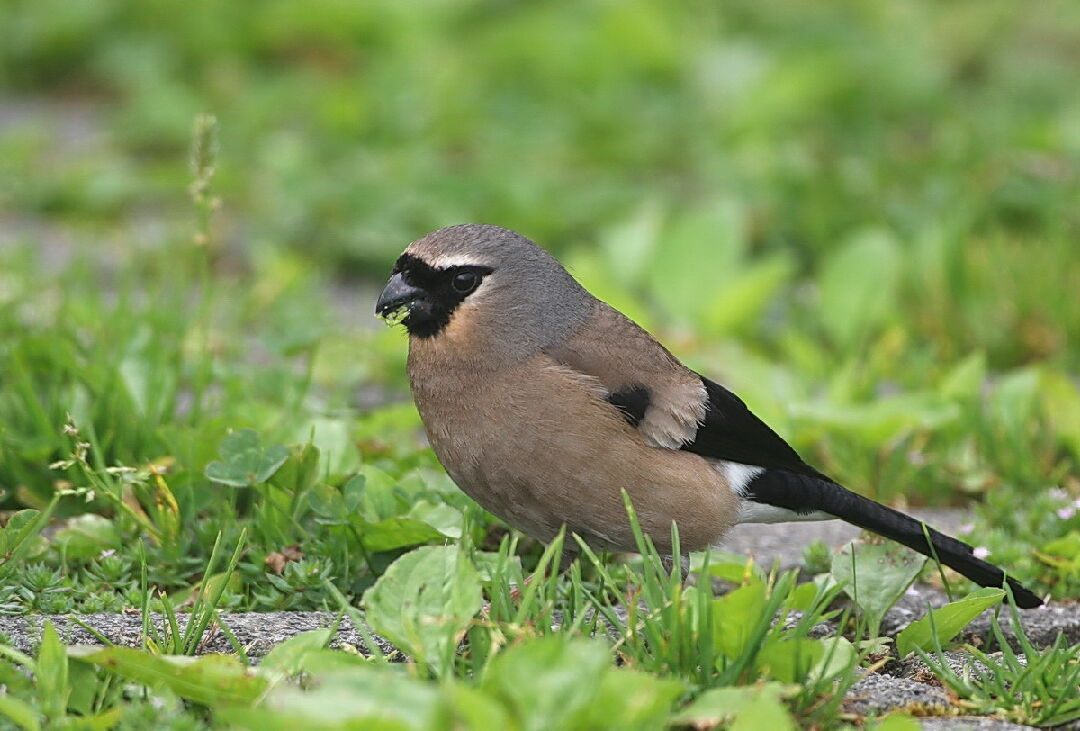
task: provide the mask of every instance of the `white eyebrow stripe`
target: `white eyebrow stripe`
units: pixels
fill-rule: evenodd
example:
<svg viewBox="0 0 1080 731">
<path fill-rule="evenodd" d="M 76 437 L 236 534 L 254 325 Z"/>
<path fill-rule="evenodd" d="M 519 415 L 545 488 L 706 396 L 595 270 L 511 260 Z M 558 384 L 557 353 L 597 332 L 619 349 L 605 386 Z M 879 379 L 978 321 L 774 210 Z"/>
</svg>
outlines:
<svg viewBox="0 0 1080 731">
<path fill-rule="evenodd" d="M 484 262 L 478 260 L 474 258 L 450 255 L 445 256 L 423 257 L 423 260 L 430 266 L 434 268 L 442 269 L 465 266 L 484 266 Z"/>
</svg>

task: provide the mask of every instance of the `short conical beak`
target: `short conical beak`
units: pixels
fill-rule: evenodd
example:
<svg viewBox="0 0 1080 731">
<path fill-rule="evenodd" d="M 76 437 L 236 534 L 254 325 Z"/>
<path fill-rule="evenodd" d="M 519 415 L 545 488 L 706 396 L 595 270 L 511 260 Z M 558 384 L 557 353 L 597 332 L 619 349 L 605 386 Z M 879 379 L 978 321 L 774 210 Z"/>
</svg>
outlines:
<svg viewBox="0 0 1080 731">
<path fill-rule="evenodd" d="M 386 317 L 403 307 L 423 297 L 426 293 L 423 289 L 409 285 L 404 280 L 401 273 L 395 273 L 381 293 L 376 304 L 375 315 Z"/>
</svg>

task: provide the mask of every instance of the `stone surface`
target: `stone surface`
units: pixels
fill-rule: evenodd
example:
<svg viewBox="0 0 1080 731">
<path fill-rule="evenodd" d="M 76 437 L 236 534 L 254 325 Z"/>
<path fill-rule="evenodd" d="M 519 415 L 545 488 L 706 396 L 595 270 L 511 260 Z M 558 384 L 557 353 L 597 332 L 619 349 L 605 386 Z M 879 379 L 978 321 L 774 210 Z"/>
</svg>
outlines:
<svg viewBox="0 0 1080 731">
<path fill-rule="evenodd" d="M 929 666 L 915 655 L 911 655 L 906 658 L 892 661 L 885 666 L 884 670 L 887 674 L 901 678 L 934 685 L 942 684 L 934 675 Z M 983 664 L 977 661 L 969 653 L 958 651 L 944 651 L 943 656 L 945 664 L 952 672 L 962 676 L 970 670 L 975 673 L 981 674 L 986 668 Z"/>
<path fill-rule="evenodd" d="M 865 715 L 878 715 L 894 709 L 904 709 L 916 705 L 919 709 L 935 708 L 943 711 L 951 707 L 949 695 L 942 689 L 930 685 L 888 675 L 872 673 L 866 675 L 851 688 L 847 694 L 846 706 L 849 710 Z"/>
<path fill-rule="evenodd" d="M 1052 645 L 1059 633 L 1063 634 L 1067 645 L 1075 645 L 1080 643 L 1080 603 L 1075 602 L 1060 602 L 1034 609 L 1018 610 L 1025 635 L 1034 646 L 1041 647 Z M 962 634 L 965 641 L 990 647 L 997 647 L 991 628 L 992 613 L 988 611 L 975 620 Z M 1013 629 L 1009 611 L 1004 611 L 999 618 L 999 623 L 1006 640 L 1014 650 L 1019 649 Z"/>
<path fill-rule="evenodd" d="M 1033 728 L 1029 726 L 1022 726 L 998 719 L 987 717 L 932 717 L 930 718 L 920 718 L 920 724 L 923 729 L 934 731 L 1010 731 Z"/>
<path fill-rule="evenodd" d="M 78 624 L 83 623 L 116 645 L 138 647 L 143 624 L 139 614 L 94 614 L 77 616 L 78 622 L 67 616 L 36 616 L 18 617 L 0 616 L 0 630 L 14 648 L 27 653 L 34 653 L 45 620 L 52 621 L 65 644 L 103 645 L 96 635 Z M 307 631 L 329 627 L 338 615 L 326 612 L 224 613 L 222 620 L 251 659 L 262 657 L 277 645 L 294 636 Z M 199 653 L 233 653 L 232 646 L 220 628 L 212 626 L 200 645 Z M 367 655 L 363 640 L 348 619 L 343 618 L 331 646 L 351 645 Z M 389 654 L 397 651 L 382 637 L 373 637 L 383 652 Z M 181 615 L 176 618 L 182 632 L 189 619 L 188 615 Z M 153 615 L 153 622 L 160 630 L 164 625 L 162 615 Z"/>
<path fill-rule="evenodd" d="M 918 716 L 922 728 L 937 731 L 967 730 L 978 731 L 1009 731 L 1029 728 L 993 718 L 956 715 L 961 709 L 954 707 L 951 696 L 945 689 L 910 679 L 883 674 L 868 674 L 852 687 L 847 694 L 845 705 L 847 710 L 869 716 L 877 716 L 894 711 Z"/>
</svg>

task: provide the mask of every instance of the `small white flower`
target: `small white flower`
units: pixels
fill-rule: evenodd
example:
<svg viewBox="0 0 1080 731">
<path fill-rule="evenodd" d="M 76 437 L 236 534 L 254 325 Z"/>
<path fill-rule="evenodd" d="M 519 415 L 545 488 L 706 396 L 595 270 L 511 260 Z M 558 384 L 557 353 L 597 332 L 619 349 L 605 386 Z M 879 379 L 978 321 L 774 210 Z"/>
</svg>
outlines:
<svg viewBox="0 0 1080 731">
<path fill-rule="evenodd" d="M 990 554 L 990 550 L 983 546 L 978 546 L 973 549 L 973 555 L 977 558 L 982 559 L 986 559 Z"/>
<path fill-rule="evenodd" d="M 959 528 L 959 533 L 966 535 L 971 533 L 974 529 L 974 523 L 969 522 L 962 524 Z"/>
<path fill-rule="evenodd" d="M 1055 512 L 1060 520 L 1069 520 L 1077 514 L 1077 507 L 1074 505 L 1070 505 L 1059 509 Z"/>
</svg>

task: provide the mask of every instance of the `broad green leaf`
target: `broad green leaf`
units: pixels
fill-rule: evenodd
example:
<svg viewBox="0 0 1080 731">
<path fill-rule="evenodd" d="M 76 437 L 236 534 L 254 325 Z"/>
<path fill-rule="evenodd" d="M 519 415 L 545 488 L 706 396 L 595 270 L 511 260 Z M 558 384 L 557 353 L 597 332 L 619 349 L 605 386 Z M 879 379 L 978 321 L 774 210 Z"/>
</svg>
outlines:
<svg viewBox="0 0 1080 731">
<path fill-rule="evenodd" d="M 983 588 L 972 593 L 964 598 L 931 611 L 929 615 L 914 622 L 904 629 L 897 637 L 896 645 L 899 656 L 903 657 L 917 648 L 927 651 L 933 649 L 933 633 L 936 632 L 939 641 L 943 646 L 959 633 L 982 612 L 1000 603 L 1005 595 L 1005 590 L 993 588 Z M 931 616 L 934 622 L 931 626 Z"/>
<path fill-rule="evenodd" d="M 662 208 L 654 201 L 647 201 L 629 216 L 603 232 L 599 241 L 599 248 L 605 253 L 606 269 L 620 285 L 637 288 L 645 274 L 647 265 L 658 243 L 663 216 Z"/>
<path fill-rule="evenodd" d="M 462 534 L 462 525 L 463 517 L 461 512 L 455 508 L 443 502 L 435 503 L 424 500 L 415 502 L 407 514 L 408 518 L 419 520 L 429 525 L 443 535 L 452 538 L 460 538 Z"/>
<path fill-rule="evenodd" d="M 1061 537 L 1041 545 L 1035 553 L 1036 557 L 1042 562 L 1057 569 L 1063 576 L 1071 576 L 1080 575 L 1080 532 L 1074 530 Z"/>
<path fill-rule="evenodd" d="M 351 512 L 346 509 L 345 502 L 340 491 L 336 488 L 328 484 L 320 482 L 314 485 L 307 493 L 308 504 L 316 515 L 337 521 L 343 524 L 347 522 Z"/>
<path fill-rule="evenodd" d="M 298 671 L 312 675 L 318 675 L 336 673 L 344 671 L 351 671 L 358 668 L 369 668 L 372 664 L 372 660 L 365 656 L 354 652 L 334 649 L 309 649 L 297 658 L 295 665 Z"/>
<path fill-rule="evenodd" d="M 270 481 L 275 485 L 294 494 L 304 493 L 314 486 L 320 475 L 320 452 L 314 445 L 305 443 L 291 448 L 289 456 Z"/>
<path fill-rule="evenodd" d="M 14 512 L 0 531 L 0 550 L 6 553 L 12 550 L 21 542 L 26 539 L 33 530 L 38 520 L 42 515 L 41 511 L 34 509 L 27 509 Z"/>
<path fill-rule="evenodd" d="M 716 289 L 715 293 L 708 301 L 701 319 L 701 324 L 706 334 L 723 334 L 749 325 L 759 318 L 765 308 L 782 287 L 789 281 L 795 270 L 795 265 L 792 259 L 786 256 L 776 256 L 746 269 L 725 285 Z"/>
<path fill-rule="evenodd" d="M 792 404 L 789 412 L 799 423 L 821 427 L 837 431 L 870 447 L 878 448 L 882 442 L 887 442 L 913 430 L 934 430 L 955 422 L 960 418 L 960 410 L 957 404 L 944 401 L 937 394 L 908 393 L 877 399 L 871 403 L 849 404 L 822 402 Z"/>
<path fill-rule="evenodd" d="M 754 696 L 757 689 L 750 686 L 728 686 L 706 690 L 680 711 L 671 720 L 673 724 L 684 725 L 700 728 L 713 728 L 730 721 L 738 711 L 745 707 Z"/>
<path fill-rule="evenodd" d="M 222 460 L 209 463 L 205 469 L 205 476 L 213 481 L 232 486 L 245 487 L 265 482 L 283 465 L 289 455 L 288 450 L 282 445 L 276 445 L 263 449 L 258 432 L 250 429 L 244 429 L 230 433 L 223 441 L 219 450 Z"/>
<path fill-rule="evenodd" d="M 755 659 L 755 667 L 762 671 L 768 669 L 772 678 L 783 682 L 803 684 L 812 681 L 826 680 L 837 676 L 853 668 L 857 661 L 857 652 L 850 642 L 841 637 L 819 639 L 794 637 L 790 638 L 779 637 L 766 644 Z"/>
<path fill-rule="evenodd" d="M 1046 553 L 1073 560 L 1080 560 L 1080 532 L 1073 530 L 1066 534 L 1066 535 L 1044 544 L 1040 547 L 1040 551 Z"/>
<path fill-rule="evenodd" d="M 12 567 L 16 567 L 28 556 L 38 553 L 44 541 L 39 534 L 50 518 L 59 498 L 55 496 L 44 511 L 34 509 L 20 510 L 11 515 L 3 529 L 0 529 L 0 575 L 6 574 Z"/>
<path fill-rule="evenodd" d="M 786 608 L 798 611 L 805 611 L 810 609 L 818 594 L 818 585 L 814 582 L 806 582 L 796 586 L 786 600 L 784 605 Z"/>
<path fill-rule="evenodd" d="M 808 673 L 808 679 L 812 681 L 827 680 L 839 676 L 853 668 L 858 663 L 858 653 L 855 647 L 846 639 L 842 637 L 831 637 L 818 640 L 823 650 L 821 656 Z"/>
<path fill-rule="evenodd" d="M 647 281 L 650 295 L 671 315 L 687 323 L 696 322 L 705 315 L 709 301 L 708 293 L 713 293 L 731 281 L 745 268 L 744 258 L 747 239 L 744 212 L 740 202 L 728 199 L 698 210 L 682 213 L 666 228 L 650 262 Z"/>
<path fill-rule="evenodd" d="M 582 248 L 572 252 L 565 261 L 566 268 L 595 296 L 618 310 L 645 328 L 651 327 L 654 317 L 644 305 L 642 298 L 616 279 L 607 262 L 597 252 Z"/>
<path fill-rule="evenodd" d="M 444 534 L 424 521 L 411 518 L 391 518 L 374 523 L 366 524 L 359 521 L 353 523 L 359 527 L 361 541 L 368 552 L 374 553 L 423 544 L 446 539 Z"/>
<path fill-rule="evenodd" d="M 55 535 L 53 540 L 58 545 L 63 547 L 67 555 L 72 558 L 85 559 L 96 557 L 106 550 L 120 548 L 121 538 L 115 522 L 97 514 L 88 513 L 69 519 L 66 523 Z"/>
<path fill-rule="evenodd" d="M 130 398 L 130 402 L 139 416 L 155 418 L 159 418 L 164 410 L 162 395 L 175 393 L 177 381 L 176 371 L 163 365 L 152 351 L 153 344 L 148 341 L 153 337 L 148 329 L 140 328 L 133 351 L 120 362 L 117 372 Z"/>
<path fill-rule="evenodd" d="M 210 706 L 226 704 L 250 705 L 263 695 L 269 686 L 267 678 L 232 657 L 211 655 L 195 658 L 184 656 L 161 656 L 127 647 L 96 648 L 78 646 L 69 649 L 69 656 L 80 661 L 96 664 L 129 680 L 151 687 L 165 687 L 185 699 Z"/>
<path fill-rule="evenodd" d="M 120 706 L 115 706 L 109 710 L 95 714 L 89 714 L 80 718 L 73 718 L 69 716 L 66 721 L 66 727 L 75 731 L 109 731 L 115 728 L 124 712 L 124 708 Z"/>
<path fill-rule="evenodd" d="M 70 689 L 68 681 L 68 662 L 67 649 L 60 639 L 52 622 L 45 621 L 35 668 L 39 696 L 42 702 L 42 710 L 49 722 L 58 723 L 65 716 Z"/>
<path fill-rule="evenodd" d="M 36 708 L 28 703 L 8 694 L 0 694 L 0 715 L 7 718 L 24 731 L 38 731 L 41 727 L 41 718 Z"/>
<path fill-rule="evenodd" d="M 771 697 L 764 693 L 759 693 L 737 713 L 733 722 L 730 726 L 731 731 L 761 731 L 765 729 L 772 731 L 794 731 L 797 727 L 795 721 L 782 701 L 776 697 Z"/>
<path fill-rule="evenodd" d="M 68 710 L 85 718 L 92 716 L 95 706 L 99 699 L 100 684 L 95 674 L 96 670 L 94 666 L 86 663 L 74 662 L 68 662 L 68 669 L 70 694 L 68 700 Z M 65 648 L 65 658 L 67 658 L 67 652 Z"/>
<path fill-rule="evenodd" d="M 877 723 L 870 726 L 870 731 L 919 731 L 923 728 L 918 719 L 910 716 L 896 714 L 889 716 Z"/>
<path fill-rule="evenodd" d="M 371 627 L 419 661 L 428 665 L 440 674 L 450 672 L 456 646 L 481 605 L 481 584 L 478 574 L 465 555 L 456 546 L 430 546 L 420 548 L 398 558 L 364 595 L 363 601 Z"/>
<path fill-rule="evenodd" d="M 350 514 L 360 508 L 364 496 L 366 483 L 366 476 L 363 474 L 355 474 L 340 488 L 345 510 Z"/>
<path fill-rule="evenodd" d="M 671 722 L 675 724 L 688 725 L 700 728 L 712 728 L 729 722 L 757 697 L 763 697 L 770 701 L 776 702 L 797 692 L 800 687 L 771 681 L 752 686 L 731 686 L 709 689 L 702 693 L 687 706 L 672 717 Z"/>
<path fill-rule="evenodd" d="M 499 697 L 511 711 L 520 729 L 540 731 L 557 728 L 582 728 L 591 711 L 591 706 L 601 689 L 605 673 L 610 671 L 611 653 L 603 643 L 581 639 L 569 639 L 562 633 L 534 639 L 507 649 L 493 660 L 483 677 L 481 688 Z"/>
<path fill-rule="evenodd" d="M 385 472 L 371 465 L 365 465 L 362 470 L 364 481 L 362 496 L 359 506 L 361 515 L 364 519 L 372 523 L 389 518 L 398 517 L 407 511 L 408 505 L 397 492 L 397 481 Z"/>
<path fill-rule="evenodd" d="M 905 547 L 891 542 L 876 544 L 864 544 L 851 542 L 833 557 L 831 574 L 842 586 L 845 593 L 855 601 L 870 620 L 871 629 L 875 632 L 885 614 L 899 599 L 920 573 L 927 559 Z"/>
<path fill-rule="evenodd" d="M 1033 368 L 1025 368 L 1005 374 L 995 384 L 989 398 L 989 409 L 996 425 L 1007 434 L 1025 434 L 1035 416 L 1039 389 L 1038 372 Z"/>
<path fill-rule="evenodd" d="M 361 460 L 353 435 L 353 424 L 351 420 L 342 418 L 316 418 L 300 422 L 290 433 L 291 441 L 310 442 L 318 449 L 321 456 L 320 466 L 323 475 L 328 474 L 334 478 L 354 473 L 360 468 Z"/>
<path fill-rule="evenodd" d="M 277 670 L 289 675 L 293 675 L 305 670 L 305 662 L 309 656 L 324 649 L 330 641 L 330 628 L 307 631 L 290 638 L 277 646 L 267 654 L 260 664 L 261 668 L 269 670 Z"/>
<path fill-rule="evenodd" d="M 1064 373 L 1047 368 L 1040 373 L 1040 388 L 1042 399 L 1043 410 L 1058 437 L 1072 453 L 1076 460 L 1080 462 L 1080 388 Z"/>
<path fill-rule="evenodd" d="M 786 638 L 778 637 L 764 645 L 754 660 L 754 666 L 758 672 L 776 680 L 787 683 L 800 682 L 808 676 L 810 669 L 822 659 L 825 648 L 816 640 L 809 638 Z"/>
<path fill-rule="evenodd" d="M 710 562 L 708 566 L 708 573 L 713 576 L 732 583 L 739 584 L 747 583 L 753 580 L 762 578 L 760 567 L 750 562 L 721 561 L 717 562 Z"/>
<path fill-rule="evenodd" d="M 854 236 L 826 259 L 819 280 L 821 295 L 821 317 L 824 328 L 838 345 L 850 346 L 868 335 L 894 315 L 902 260 L 899 246 L 891 234 L 883 231 L 866 231 Z"/>
<path fill-rule="evenodd" d="M 938 386 L 938 391 L 943 398 L 954 400 L 972 399 L 978 396 L 985 383 L 987 367 L 985 353 L 980 351 L 972 354 L 967 357 L 945 374 Z"/>
<path fill-rule="evenodd" d="M 324 483 L 317 484 L 308 492 L 308 499 L 313 511 L 322 518 L 323 523 L 351 523 L 355 528 L 366 550 L 374 553 L 423 544 L 449 537 L 460 537 L 462 518 L 460 511 L 444 503 L 435 504 L 422 500 L 416 501 L 406 515 L 400 515 L 405 503 L 396 493 L 394 480 L 383 472 L 374 468 L 365 468 L 365 473 L 352 477 L 340 490 Z"/>
<path fill-rule="evenodd" d="M 440 727 L 438 686 L 418 681 L 400 673 L 358 667 L 351 670 L 320 677 L 314 688 L 305 690 L 289 686 L 277 687 L 259 707 L 221 709 L 214 714 L 236 727 L 256 731 L 296 731 L 300 729 L 342 729 L 411 730 L 422 731 Z"/>
<path fill-rule="evenodd" d="M 440 721 L 446 729 L 472 729 L 476 731 L 484 731 L 488 729 L 512 729 L 508 709 L 487 693 L 459 682 L 454 682 L 441 685 L 440 712 Z"/>
<path fill-rule="evenodd" d="M 650 674 L 634 670 L 609 668 L 602 678 L 599 689 L 593 701 L 588 707 L 589 711 L 584 728 L 595 729 L 610 729 L 614 731 L 662 728 L 671 712 L 672 704 L 687 690 L 682 682 L 675 679 L 662 679 Z"/>
<path fill-rule="evenodd" d="M 331 696 L 324 694 L 308 693 L 301 696 L 310 705 L 294 710 L 282 710 L 263 707 L 248 708 L 228 707 L 215 712 L 214 719 L 227 723 L 227 728 L 239 731 L 318 731 L 410 731 L 430 728 L 383 716 L 380 712 L 360 713 L 350 713 L 347 704 L 351 699 L 347 693 L 341 693 Z M 332 716 L 329 718 L 320 718 L 320 714 Z"/>
<path fill-rule="evenodd" d="M 714 645 L 726 658 L 733 659 L 740 655 L 751 637 L 756 619 L 760 618 L 766 603 L 766 589 L 764 583 L 759 580 L 747 585 L 714 600 L 711 608 L 716 629 L 713 634 Z"/>
</svg>

